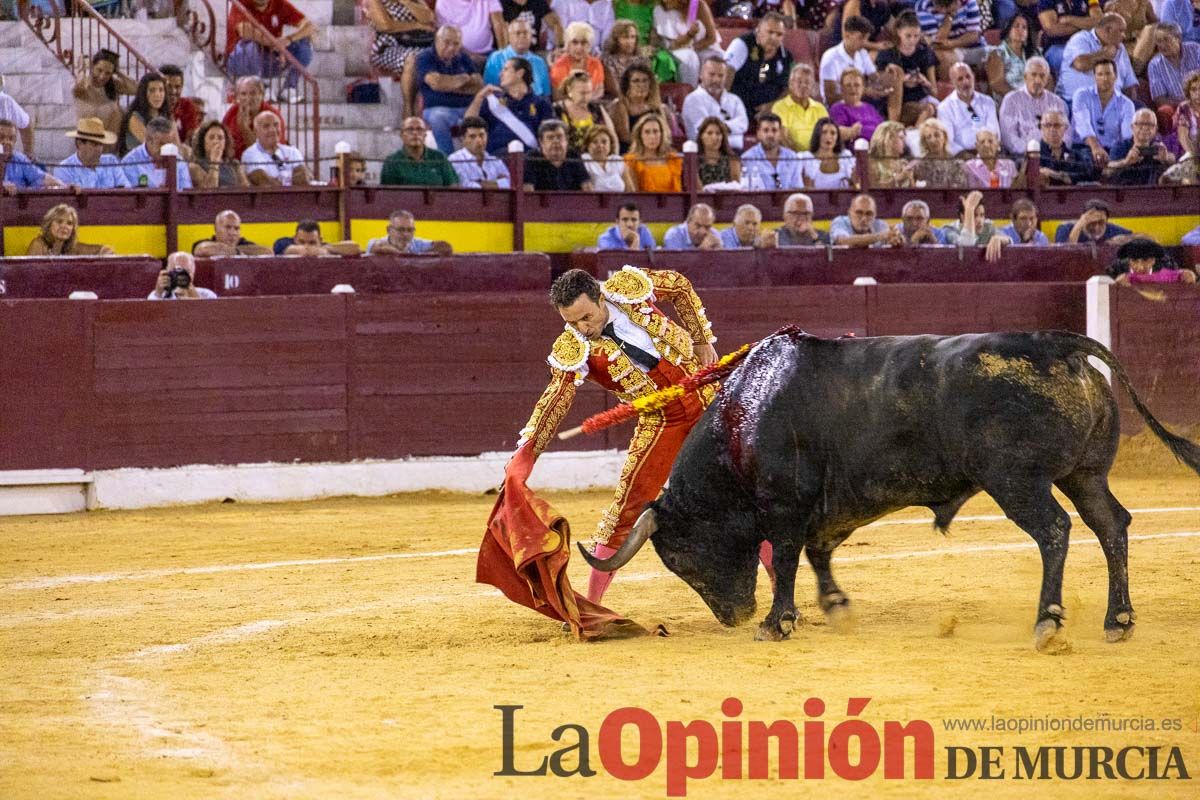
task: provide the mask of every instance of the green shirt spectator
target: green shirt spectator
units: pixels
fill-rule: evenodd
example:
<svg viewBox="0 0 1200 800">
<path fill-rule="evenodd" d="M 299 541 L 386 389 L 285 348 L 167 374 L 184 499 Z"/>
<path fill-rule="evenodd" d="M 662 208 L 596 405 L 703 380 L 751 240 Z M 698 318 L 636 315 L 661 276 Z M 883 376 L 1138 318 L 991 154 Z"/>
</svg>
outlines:
<svg viewBox="0 0 1200 800">
<path fill-rule="evenodd" d="M 381 176 L 381 185 L 448 186 L 459 185 L 458 175 L 444 153 L 425 146 L 426 125 L 420 117 L 410 117 L 403 122 L 401 133 L 403 147 L 388 156 L 383 165 Z"/>
</svg>

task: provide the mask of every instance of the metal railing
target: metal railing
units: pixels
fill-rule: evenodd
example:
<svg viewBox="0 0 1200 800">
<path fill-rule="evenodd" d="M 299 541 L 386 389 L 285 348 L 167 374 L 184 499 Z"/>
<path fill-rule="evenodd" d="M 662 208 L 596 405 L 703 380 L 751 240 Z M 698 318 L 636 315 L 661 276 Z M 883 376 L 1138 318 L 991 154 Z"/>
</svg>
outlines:
<svg viewBox="0 0 1200 800">
<path fill-rule="evenodd" d="M 318 81 L 277 41 L 271 47 L 284 66 L 271 78 L 263 77 L 267 102 L 276 105 L 283 119 L 287 143 L 300 149 L 311 164 L 315 177 L 319 177 L 318 171 L 320 152 L 320 93 Z M 210 60 L 231 82 L 235 81 L 228 67 L 229 32 L 225 25 L 233 9 L 237 8 L 251 25 L 255 26 L 264 39 L 270 39 L 270 33 L 254 19 L 245 5 L 239 0 L 215 0 L 219 13 L 209 0 L 175 0 L 176 21 L 195 48 L 207 54 Z M 276 104 L 283 91 L 289 71 L 295 71 L 303 101 Z"/>
<path fill-rule="evenodd" d="M 19 16 L 59 62 L 78 79 L 80 71 L 89 68 L 92 55 L 103 48 L 118 55 L 118 71 L 136 83 L 144 73 L 155 71 L 156 67 L 130 43 L 110 26 L 110 21 L 98 14 L 86 0 L 54 0 L 51 4 L 57 13 L 49 14 L 26 0 L 18 0 Z"/>
</svg>

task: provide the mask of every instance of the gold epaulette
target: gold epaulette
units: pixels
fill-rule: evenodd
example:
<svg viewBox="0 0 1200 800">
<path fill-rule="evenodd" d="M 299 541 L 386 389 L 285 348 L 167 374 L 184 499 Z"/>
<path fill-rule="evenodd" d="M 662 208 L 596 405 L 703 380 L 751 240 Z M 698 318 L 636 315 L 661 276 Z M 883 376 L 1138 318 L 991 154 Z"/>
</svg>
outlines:
<svg viewBox="0 0 1200 800">
<path fill-rule="evenodd" d="M 590 345 L 586 338 L 572 328 L 568 328 L 554 341 L 551 353 L 547 359 L 550 366 L 563 371 L 577 373 L 585 370 L 586 362 L 590 353 Z"/>
<path fill-rule="evenodd" d="M 627 264 L 617 273 L 613 275 L 602 284 L 602 293 L 613 303 L 634 304 L 654 300 L 654 286 L 650 277 L 644 270 Z"/>
</svg>

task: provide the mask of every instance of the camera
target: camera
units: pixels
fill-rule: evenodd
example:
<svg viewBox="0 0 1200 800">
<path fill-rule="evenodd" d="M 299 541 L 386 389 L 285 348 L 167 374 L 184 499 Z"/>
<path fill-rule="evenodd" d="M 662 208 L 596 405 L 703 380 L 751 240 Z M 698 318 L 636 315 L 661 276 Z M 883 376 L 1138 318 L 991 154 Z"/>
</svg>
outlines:
<svg viewBox="0 0 1200 800">
<path fill-rule="evenodd" d="M 1157 146 L 1153 145 L 1145 145 L 1137 147 L 1139 154 L 1144 158 L 1149 158 L 1155 156 L 1158 151 Z"/>
<path fill-rule="evenodd" d="M 186 269 L 180 268 L 174 268 L 167 272 L 169 283 L 164 293 L 165 296 L 169 296 L 177 289 L 189 289 L 192 281 L 190 273 Z"/>
</svg>

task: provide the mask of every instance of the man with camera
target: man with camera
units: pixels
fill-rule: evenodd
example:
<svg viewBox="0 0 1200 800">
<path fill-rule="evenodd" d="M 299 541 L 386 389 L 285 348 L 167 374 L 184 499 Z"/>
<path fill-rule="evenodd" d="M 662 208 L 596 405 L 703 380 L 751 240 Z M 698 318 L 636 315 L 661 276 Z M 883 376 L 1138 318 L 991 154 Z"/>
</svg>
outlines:
<svg viewBox="0 0 1200 800">
<path fill-rule="evenodd" d="M 1113 149 L 1110 160 L 1103 171 L 1106 182 L 1113 185 L 1155 185 L 1168 167 L 1175 163 L 1175 158 L 1157 135 L 1158 127 L 1156 115 L 1151 109 L 1140 109 L 1134 113 L 1132 125 L 1133 137 L 1121 142 Z"/>
<path fill-rule="evenodd" d="M 166 268 L 159 273 L 155 290 L 148 295 L 148 300 L 199 299 L 214 299 L 218 296 L 211 290 L 196 286 L 194 282 L 195 261 L 191 254 L 184 252 L 176 252 L 167 257 Z"/>
</svg>

